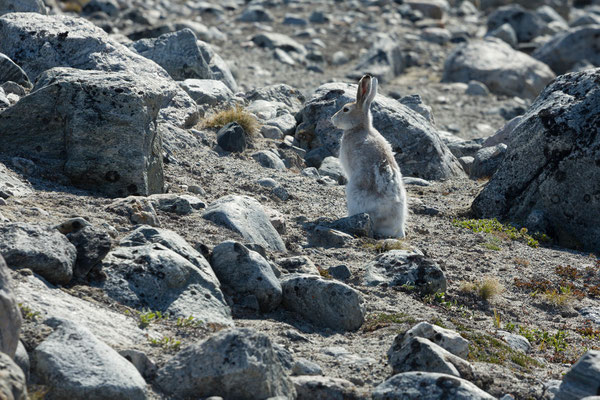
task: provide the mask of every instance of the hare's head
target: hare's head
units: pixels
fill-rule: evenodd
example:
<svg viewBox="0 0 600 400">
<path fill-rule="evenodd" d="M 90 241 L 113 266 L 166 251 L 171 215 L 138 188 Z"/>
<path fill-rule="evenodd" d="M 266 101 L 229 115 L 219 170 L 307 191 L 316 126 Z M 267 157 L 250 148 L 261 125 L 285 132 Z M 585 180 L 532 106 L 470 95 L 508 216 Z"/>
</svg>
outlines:
<svg viewBox="0 0 600 400">
<path fill-rule="evenodd" d="M 362 127 L 371 127 L 371 119 L 370 106 L 377 92 L 377 79 L 368 74 L 361 78 L 358 85 L 357 98 L 356 102 L 348 103 L 344 105 L 342 109 L 332 116 L 331 121 L 336 128 L 345 130 Z"/>
</svg>

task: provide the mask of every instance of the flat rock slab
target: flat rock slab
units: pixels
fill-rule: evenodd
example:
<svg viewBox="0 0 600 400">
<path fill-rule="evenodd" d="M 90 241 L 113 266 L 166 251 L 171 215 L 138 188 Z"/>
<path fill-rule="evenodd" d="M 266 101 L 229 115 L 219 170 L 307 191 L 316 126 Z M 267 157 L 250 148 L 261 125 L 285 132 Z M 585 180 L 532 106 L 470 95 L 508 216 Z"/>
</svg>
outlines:
<svg viewBox="0 0 600 400">
<path fill-rule="evenodd" d="M 373 125 L 391 144 L 403 175 L 419 177 L 430 180 L 446 179 L 465 175 L 459 163 L 439 137 L 435 128 L 422 116 L 408 107 L 391 98 L 378 94 L 374 99 L 371 109 L 373 116 Z M 342 108 L 344 104 L 355 101 L 356 97 L 356 86 L 343 83 L 328 83 L 319 87 L 314 94 L 305 104 L 299 114 L 300 122 L 296 129 L 295 136 L 302 144 L 312 148 L 323 146 L 332 154 L 338 154 L 341 137 L 344 131 L 334 128 L 330 120 L 331 116 Z"/>
<path fill-rule="evenodd" d="M 359 328 L 364 321 L 365 313 L 364 301 L 360 293 L 344 283 L 332 280 L 325 280 L 318 276 L 305 274 L 292 274 L 282 278 L 281 283 L 283 291 L 283 307 L 298 314 L 317 326 L 326 327 L 337 330 L 351 331 Z"/>
<path fill-rule="evenodd" d="M 165 364 L 158 372 L 156 382 L 166 393 L 181 397 L 199 397 L 218 396 L 243 400 L 265 399 L 270 397 L 281 396 L 288 398 L 296 398 L 296 392 L 268 336 L 247 328 L 221 331 L 201 343 L 192 345 L 182 350 Z"/>
<path fill-rule="evenodd" d="M 419 337 L 427 339 L 455 355 L 462 358 L 467 358 L 469 351 L 469 341 L 465 339 L 458 333 L 427 322 L 421 322 L 411 328 L 403 334 L 398 335 L 394 341 L 394 345 L 400 348 L 405 346 L 412 338 Z"/>
<path fill-rule="evenodd" d="M 29 183 L 23 180 L 14 172 L 6 167 L 4 164 L 0 163 L 0 197 L 5 198 L 12 196 L 19 197 L 26 196 L 30 195 L 33 191 Z"/>
<path fill-rule="evenodd" d="M 441 399 L 454 400 L 495 400 L 495 398 L 482 390 L 469 381 L 449 375 L 427 372 L 407 372 L 392 376 L 374 389 L 372 396 L 372 400 L 437 400 Z"/>
<path fill-rule="evenodd" d="M 49 226 L 21 223 L 9 223 L 0 225 L 0 253 L 4 258 L 8 266 L 13 269 L 27 268 L 39 274 L 54 284 L 66 284 L 71 280 L 73 273 L 73 267 L 75 263 L 77 254 L 76 248 L 69 241 L 67 237 L 54 228 Z"/>
<path fill-rule="evenodd" d="M 429 294 L 440 292 L 445 292 L 447 285 L 446 277 L 440 267 L 431 260 L 418 253 L 412 251 L 402 250 L 392 250 L 378 256 L 371 263 L 367 264 L 364 280 L 366 285 L 375 285 L 386 284 L 389 286 L 400 286 L 404 285 L 413 286 L 422 293 Z"/>
<path fill-rule="evenodd" d="M 21 314 L 13 289 L 13 283 L 10 277 L 10 271 L 0 254 L 0 354 L 4 353 L 13 358 L 16 352 L 19 341 L 19 336 L 22 320 Z"/>
<path fill-rule="evenodd" d="M 285 252 L 286 248 L 279 234 L 272 225 L 261 204 L 253 198 L 248 196 L 229 195 L 221 198 L 209 205 L 203 214 L 203 218 L 207 219 L 219 225 L 221 225 L 238 233 L 247 241 L 261 245 L 271 250 Z"/>
<path fill-rule="evenodd" d="M 109 277 L 101 285 L 106 294 L 123 304 L 138 308 L 146 308 L 169 313 L 174 316 L 186 318 L 191 316 L 203 322 L 228 326 L 232 326 L 231 313 L 217 282 L 183 256 L 159 243 L 117 248 L 104 259 L 102 267 Z"/>
<path fill-rule="evenodd" d="M 94 70 L 134 75 L 152 85 L 163 88 L 164 93 L 168 95 L 163 98 L 160 107 L 160 117 L 180 127 L 190 127 L 197 123 L 199 117 L 196 103 L 171 78 L 165 70 L 154 62 L 143 57 L 114 40 L 103 30 L 83 18 L 61 15 L 48 16 L 35 13 L 12 13 L 0 17 L 0 51 L 8 56 L 26 72 L 31 80 L 35 80 L 42 72 L 55 67 L 73 67 L 82 70 Z"/>
<path fill-rule="evenodd" d="M 32 355 L 33 369 L 45 384 L 51 388 L 47 398 L 60 399 L 87 400 L 141 400 L 146 399 L 145 391 L 146 383 L 133 364 L 128 361 L 107 345 L 96 338 L 88 329 L 66 320 L 54 320 L 49 322 L 55 324 L 59 324 L 51 335 L 35 348 Z"/>
<path fill-rule="evenodd" d="M 17 300 L 30 308 L 34 312 L 39 312 L 41 319 L 51 318 L 68 319 L 88 328 L 97 337 L 112 347 L 118 348 L 129 347 L 147 343 L 146 333 L 139 328 L 136 320 L 115 312 L 99 305 L 72 296 L 58 288 L 33 276 L 19 278 L 15 285 L 14 289 Z"/>
</svg>

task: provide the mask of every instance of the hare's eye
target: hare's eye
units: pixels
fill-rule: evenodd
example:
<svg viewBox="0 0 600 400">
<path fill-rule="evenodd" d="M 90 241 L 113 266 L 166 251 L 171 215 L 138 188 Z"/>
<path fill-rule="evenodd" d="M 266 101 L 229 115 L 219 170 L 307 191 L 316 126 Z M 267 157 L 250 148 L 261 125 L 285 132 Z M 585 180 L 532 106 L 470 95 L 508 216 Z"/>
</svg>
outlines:
<svg viewBox="0 0 600 400">
<path fill-rule="evenodd" d="M 343 110 L 343 112 L 348 112 L 349 110 L 349 108 L 348 107 L 344 107 Z"/>
</svg>

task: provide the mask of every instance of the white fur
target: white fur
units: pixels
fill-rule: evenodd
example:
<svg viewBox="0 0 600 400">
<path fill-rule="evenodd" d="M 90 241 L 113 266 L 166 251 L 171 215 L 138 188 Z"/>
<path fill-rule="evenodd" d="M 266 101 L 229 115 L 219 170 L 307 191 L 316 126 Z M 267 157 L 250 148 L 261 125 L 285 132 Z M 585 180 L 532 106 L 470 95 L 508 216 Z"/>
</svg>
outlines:
<svg viewBox="0 0 600 400">
<path fill-rule="evenodd" d="M 337 127 L 344 130 L 340 148 L 340 161 L 346 173 L 348 180 L 346 188 L 348 215 L 352 215 L 360 213 L 368 213 L 373 221 L 374 232 L 377 236 L 405 238 L 405 229 L 406 217 L 408 213 L 406 192 L 403 185 L 401 172 L 394 158 L 392 148 L 385 138 L 373 128 L 370 106 L 376 94 L 377 88 L 377 80 L 368 76 L 364 76 L 359 83 L 357 102 L 347 104 L 332 117 L 332 123 Z"/>
</svg>

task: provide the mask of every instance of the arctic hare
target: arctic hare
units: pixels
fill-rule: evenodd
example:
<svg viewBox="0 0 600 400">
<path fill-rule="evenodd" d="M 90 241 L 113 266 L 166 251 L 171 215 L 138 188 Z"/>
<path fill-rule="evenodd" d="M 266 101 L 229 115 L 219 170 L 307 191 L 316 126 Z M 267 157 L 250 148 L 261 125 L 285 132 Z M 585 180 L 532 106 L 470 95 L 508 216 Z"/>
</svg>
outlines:
<svg viewBox="0 0 600 400">
<path fill-rule="evenodd" d="M 405 237 L 405 224 L 407 213 L 407 198 L 400 171 L 390 144 L 372 125 L 372 117 L 370 106 L 377 92 L 377 79 L 365 74 L 359 82 L 356 102 L 345 104 L 331 119 L 334 126 L 344 130 L 340 148 L 340 161 L 348 179 L 346 190 L 348 214 L 368 213 L 373 223 L 374 235 L 386 237 Z"/>
</svg>

